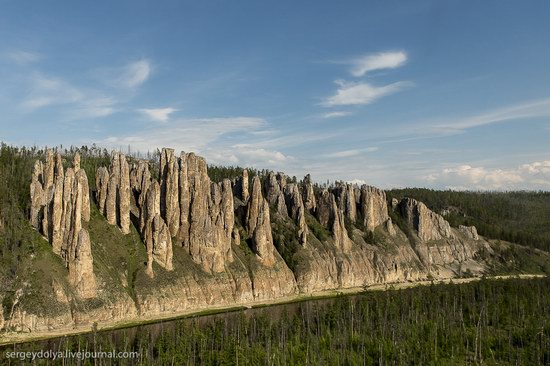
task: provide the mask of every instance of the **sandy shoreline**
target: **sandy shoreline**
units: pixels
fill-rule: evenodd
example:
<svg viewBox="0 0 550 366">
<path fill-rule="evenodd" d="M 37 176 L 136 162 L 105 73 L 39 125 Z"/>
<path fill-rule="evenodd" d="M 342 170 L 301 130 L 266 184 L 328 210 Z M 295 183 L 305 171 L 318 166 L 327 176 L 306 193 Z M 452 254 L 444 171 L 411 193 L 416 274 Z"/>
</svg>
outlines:
<svg viewBox="0 0 550 366">
<path fill-rule="evenodd" d="M 97 324 L 97 331 L 105 331 L 131 327 L 153 323 L 165 320 L 174 320 L 191 316 L 209 315 L 219 313 L 235 310 L 288 303 L 326 297 L 336 296 L 342 294 L 354 294 L 369 291 L 378 291 L 402 289 L 433 284 L 446 284 L 450 283 L 459 284 L 467 283 L 481 280 L 481 276 L 472 278 L 460 278 L 437 280 L 430 280 L 414 282 L 390 283 L 384 284 L 372 285 L 367 288 L 361 287 L 320 291 L 308 294 L 299 294 L 271 300 L 257 301 L 229 306 L 213 306 L 200 310 L 191 310 L 150 317 L 142 317 L 119 321 L 102 322 Z M 72 329 L 64 329 L 27 333 L 10 333 L 0 335 L 0 346 L 4 346 L 16 343 L 22 343 L 87 333 L 92 331 L 90 324 L 85 326 L 78 326 Z M 510 279 L 514 278 L 529 279 L 546 277 L 546 275 L 538 274 L 522 274 L 518 275 L 505 275 L 486 277 L 488 279 Z"/>
</svg>

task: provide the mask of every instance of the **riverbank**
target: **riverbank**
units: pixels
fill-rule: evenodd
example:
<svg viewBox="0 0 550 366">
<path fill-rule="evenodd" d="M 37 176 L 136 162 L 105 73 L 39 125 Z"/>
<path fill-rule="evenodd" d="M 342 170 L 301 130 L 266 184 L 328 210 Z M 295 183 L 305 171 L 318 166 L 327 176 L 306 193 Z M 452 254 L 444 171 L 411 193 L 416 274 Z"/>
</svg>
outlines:
<svg viewBox="0 0 550 366">
<path fill-rule="evenodd" d="M 356 294 L 367 291 L 376 291 L 395 290 L 434 284 L 462 284 L 482 280 L 481 276 L 471 278 L 454 278 L 439 280 L 380 284 L 372 285 L 367 288 L 361 287 L 320 291 L 308 294 L 301 294 L 270 300 L 249 302 L 230 306 L 209 307 L 208 309 L 198 310 L 191 310 L 151 317 L 142 317 L 120 321 L 107 322 L 97 323 L 96 331 L 106 331 L 126 328 L 160 322 L 200 316 L 216 314 L 253 308 L 297 302 L 315 299 L 328 298 L 340 295 L 349 295 Z M 31 342 L 67 336 L 89 333 L 94 330 L 87 324 L 86 326 L 78 326 L 71 329 L 61 329 L 48 331 L 28 333 L 8 333 L 0 335 L 0 346 L 5 346 L 10 344 Z M 547 276 L 540 274 L 522 274 L 520 275 L 505 275 L 485 277 L 487 279 L 500 279 L 504 280 L 514 278 L 527 279 L 542 278 Z"/>
</svg>

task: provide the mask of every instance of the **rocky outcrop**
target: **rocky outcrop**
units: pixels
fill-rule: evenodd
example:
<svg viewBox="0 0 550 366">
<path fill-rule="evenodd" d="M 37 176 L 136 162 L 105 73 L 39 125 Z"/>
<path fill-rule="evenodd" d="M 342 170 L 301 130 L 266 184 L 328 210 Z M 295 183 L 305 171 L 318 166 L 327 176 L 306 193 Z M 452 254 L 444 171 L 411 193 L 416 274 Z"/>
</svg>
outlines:
<svg viewBox="0 0 550 366">
<path fill-rule="evenodd" d="M 397 234 L 392 222 L 391 218 L 388 218 L 388 219 L 385 224 L 386 230 L 389 234 L 390 236 L 395 237 Z"/>
<path fill-rule="evenodd" d="M 130 175 L 129 166 L 125 155 L 119 152 L 113 151 L 111 155 L 111 163 L 108 171 L 103 167 L 98 168 L 96 175 L 96 197 L 100 211 L 106 218 L 109 224 L 114 225 L 118 225 L 124 235 L 130 233 L 130 206 L 131 202 Z"/>
<path fill-rule="evenodd" d="M 312 181 L 309 174 L 304 177 L 302 186 L 303 192 L 303 197 L 304 205 L 305 209 L 312 213 L 315 213 L 317 204 L 316 203 L 315 193 Z"/>
<path fill-rule="evenodd" d="M 206 161 L 193 153 L 182 153 L 179 160 L 179 194 L 178 199 L 180 210 L 180 225 L 178 229 L 177 238 L 189 252 L 193 261 L 200 264 L 204 271 L 217 273 L 225 270 L 225 266 L 233 260 L 231 245 L 234 221 L 233 204 L 233 189 L 229 180 L 225 180 L 220 184 L 211 182 L 208 176 Z"/>
<path fill-rule="evenodd" d="M 301 194 L 297 184 L 295 183 L 290 183 L 285 186 L 284 191 L 285 198 L 289 216 L 292 218 L 298 227 L 298 234 L 300 242 L 304 247 L 307 243 L 307 239 L 309 231 L 306 221 L 305 214 L 305 209 Z"/>
<path fill-rule="evenodd" d="M 93 269 L 93 260 L 88 232 L 82 226 L 82 222 L 90 221 L 90 205 L 88 181 L 85 171 L 80 168 L 80 155 L 76 153 L 73 160 L 73 167 L 64 171 L 60 154 L 54 155 L 52 151 L 48 150 L 45 165 L 39 161 L 35 163 L 30 189 L 31 193 L 31 224 L 46 237 L 51 244 L 53 252 L 61 257 L 69 271 L 69 279 L 75 288 L 80 297 L 85 298 L 94 297 L 97 289 Z"/>
<path fill-rule="evenodd" d="M 355 186 L 351 184 L 347 183 L 337 182 L 333 190 L 338 208 L 343 211 L 344 215 L 350 222 L 355 223 L 357 219 L 357 204 L 355 196 Z"/>
<path fill-rule="evenodd" d="M 148 189 L 145 195 L 145 198 L 140 211 L 140 229 L 147 252 L 147 268 L 146 272 L 150 277 L 154 277 L 153 262 L 157 263 L 166 270 L 170 272 L 173 268 L 172 263 L 173 252 L 172 254 L 172 239 L 168 227 L 160 214 L 160 187 L 157 181 L 150 181 L 148 184 Z"/>
<path fill-rule="evenodd" d="M 236 178 L 233 183 L 233 187 L 234 197 L 235 197 L 245 204 L 248 203 L 249 197 L 249 179 L 248 170 L 244 168 L 242 175 Z"/>
<path fill-rule="evenodd" d="M 69 282 L 73 285 L 80 297 L 85 298 L 92 298 L 96 296 L 97 292 L 97 285 L 93 270 L 93 259 L 91 249 L 91 241 L 88 233 L 84 228 L 79 232 L 75 251 L 74 258 L 70 259 L 68 264 L 69 278 Z"/>
<path fill-rule="evenodd" d="M 467 237 L 476 241 L 480 239 L 475 226 L 469 226 L 459 225 L 458 230 Z"/>
<path fill-rule="evenodd" d="M 134 163 L 130 172 L 130 186 L 133 193 L 136 199 L 137 206 L 142 207 L 145 202 L 147 192 L 151 183 L 151 176 L 149 168 L 149 162 L 146 160 L 139 160 L 135 165 Z"/>
<path fill-rule="evenodd" d="M 428 209 L 425 204 L 414 199 L 408 198 L 404 198 L 400 203 L 400 210 L 402 215 L 407 222 L 412 225 L 417 232 L 419 238 L 423 241 L 437 240 L 445 238 L 452 238 L 453 236 L 449 223 L 441 216 Z"/>
<path fill-rule="evenodd" d="M 323 188 L 317 200 L 317 208 L 316 215 L 320 224 L 331 230 L 335 247 L 342 251 L 348 251 L 351 247 L 351 241 L 348 236 L 347 230 L 345 226 L 344 212 L 338 207 L 337 200 L 334 194 Z"/>
<path fill-rule="evenodd" d="M 160 178 L 161 199 L 160 204 L 161 214 L 169 228 L 171 236 L 175 236 L 177 234 L 180 224 L 180 213 L 179 190 L 179 174 L 178 163 L 173 149 L 163 148 L 160 157 L 160 170 L 159 174 Z"/>
<path fill-rule="evenodd" d="M 148 220 L 145 227 L 144 240 L 146 244 L 148 258 L 147 265 L 147 272 L 152 278 L 154 275 L 152 263 L 154 261 L 167 270 L 171 272 L 173 268 L 172 265 L 172 243 L 170 233 L 168 227 L 159 214 L 156 214 L 152 220 Z"/>
<path fill-rule="evenodd" d="M 101 213 L 106 216 L 106 209 L 107 193 L 109 181 L 110 178 L 108 169 L 104 167 L 99 167 L 96 172 L 96 200 L 98 204 L 98 208 Z"/>
<path fill-rule="evenodd" d="M 345 199 L 345 211 L 344 211 L 346 215 L 352 223 L 355 223 L 357 219 L 357 204 L 355 195 L 356 189 L 355 191 L 355 186 L 351 184 L 346 184 L 345 188 L 346 192 Z"/>
<path fill-rule="evenodd" d="M 336 201 L 334 195 L 331 194 L 330 197 L 331 207 L 330 216 L 331 226 L 335 247 L 344 252 L 349 252 L 351 248 L 351 240 L 349 239 L 347 230 L 345 226 L 344 215 L 342 211 L 337 207 Z"/>
<path fill-rule="evenodd" d="M 360 208 L 363 219 L 363 224 L 368 230 L 372 231 L 377 227 L 387 221 L 389 217 L 386 199 L 386 195 L 384 191 L 374 187 L 364 185 L 361 187 Z"/>
<path fill-rule="evenodd" d="M 286 183 L 286 178 L 283 174 L 279 173 L 276 174 L 272 172 L 269 172 L 265 182 L 265 186 L 266 198 L 270 206 L 274 207 L 276 212 L 280 215 L 284 216 L 288 216 L 287 207 L 285 201 L 284 191 Z"/>
<path fill-rule="evenodd" d="M 331 215 L 332 205 L 332 200 L 334 200 L 334 197 L 331 198 L 332 194 L 326 189 L 323 189 L 321 192 L 317 201 L 317 205 L 316 216 L 319 223 L 325 227 L 328 227 Z"/>
<path fill-rule="evenodd" d="M 270 220 L 269 203 L 263 198 L 260 181 L 259 177 L 255 176 L 252 182 L 252 190 L 248 206 L 246 218 L 246 224 L 249 235 L 252 241 L 252 248 L 254 252 L 258 257 L 262 264 L 269 266 L 273 265 L 275 260 L 274 253 L 275 249 L 274 247 Z"/>
<path fill-rule="evenodd" d="M 44 213 L 43 210 L 47 200 L 47 196 L 46 191 L 44 191 L 43 165 L 41 161 L 35 161 L 30 189 L 31 204 L 30 211 L 30 221 L 32 226 L 37 229 L 41 227 L 42 222 Z"/>
</svg>

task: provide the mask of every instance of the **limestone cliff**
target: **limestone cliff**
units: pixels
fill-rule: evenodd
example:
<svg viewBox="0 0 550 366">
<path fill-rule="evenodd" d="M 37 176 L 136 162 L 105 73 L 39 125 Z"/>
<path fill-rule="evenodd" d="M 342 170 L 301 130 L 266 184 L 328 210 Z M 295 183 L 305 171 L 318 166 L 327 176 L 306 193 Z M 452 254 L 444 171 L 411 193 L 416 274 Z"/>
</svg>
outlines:
<svg viewBox="0 0 550 366">
<path fill-rule="evenodd" d="M 80 168 L 80 154 L 75 154 L 73 161 L 73 167 L 64 172 L 61 155 L 47 150 L 45 166 L 41 161 L 35 162 L 30 189 L 31 201 L 30 223 L 52 244 L 52 251 L 63 259 L 68 271 L 69 280 L 81 297 L 90 298 L 95 296 L 97 288 L 93 268 L 93 260 L 90 249 L 90 242 L 88 233 L 81 223 L 90 221 L 90 204 L 88 180 L 85 171 Z"/>
<path fill-rule="evenodd" d="M 261 185 L 259 177 L 255 176 L 252 183 L 252 190 L 248 206 L 246 218 L 247 228 L 249 234 L 252 241 L 252 249 L 264 265 L 269 266 L 273 265 L 274 261 L 274 252 L 275 250 L 273 242 L 270 219 L 269 203 L 262 195 Z"/>
<path fill-rule="evenodd" d="M 388 200 L 384 191 L 368 185 L 359 186 L 342 182 L 327 186 L 316 185 L 308 175 L 298 183 L 281 173 L 250 172 L 244 168 L 242 176 L 215 182 L 209 178 L 206 160 L 198 155 L 163 148 L 157 161 L 129 158 L 120 153 L 112 152 L 110 166 L 96 169 L 96 207 L 90 203 L 88 182 L 78 154 L 73 158 L 73 167 L 64 169 L 61 155 L 48 151 L 45 161 L 35 162 L 30 185 L 31 198 L 30 223 L 52 244 L 52 251 L 63 259 L 67 284 L 55 278 L 51 280 L 56 304 L 51 315 L 47 316 L 17 303 L 9 317 L 9 326 L 21 330 L 53 329 L 111 319 L 132 319 L 214 306 L 248 304 L 254 301 L 276 299 L 295 294 L 384 283 L 455 277 L 466 272 L 480 276 L 490 267 L 491 245 L 471 227 L 452 228 L 445 219 L 414 199 Z M 158 177 L 149 171 L 158 164 Z M 22 289 L 20 295 L 23 299 L 29 291 Z M 93 256 L 100 259 L 94 265 Z"/>
<path fill-rule="evenodd" d="M 384 223 L 389 219 L 387 201 L 385 192 L 374 187 L 363 185 L 360 190 L 360 206 L 363 219 L 363 225 L 369 230 L 373 231 L 375 228 Z"/>
<path fill-rule="evenodd" d="M 104 166 L 97 169 L 96 176 L 96 186 L 97 190 L 96 197 L 100 210 L 111 225 L 118 225 L 124 235 L 130 233 L 130 206 L 131 200 L 129 164 L 125 155 L 119 152 L 113 151 L 111 155 L 111 163 L 108 171 Z"/>
<path fill-rule="evenodd" d="M 433 212 L 426 207 L 426 205 L 413 199 L 405 198 L 400 204 L 401 213 L 405 220 L 414 227 L 417 232 L 419 238 L 423 241 L 436 240 L 446 238 L 452 238 L 453 236 L 449 223 L 441 216 Z"/>
</svg>

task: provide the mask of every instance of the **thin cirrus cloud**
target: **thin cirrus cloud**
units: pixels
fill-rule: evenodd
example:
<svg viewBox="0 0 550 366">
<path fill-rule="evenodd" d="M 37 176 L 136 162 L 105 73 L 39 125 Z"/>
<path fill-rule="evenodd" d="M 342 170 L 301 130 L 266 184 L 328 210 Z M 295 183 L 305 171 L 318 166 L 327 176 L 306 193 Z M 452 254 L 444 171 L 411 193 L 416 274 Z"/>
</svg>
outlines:
<svg viewBox="0 0 550 366">
<path fill-rule="evenodd" d="M 366 152 L 374 152 L 379 150 L 379 148 L 377 147 L 367 147 L 369 148 L 355 149 L 354 149 L 339 151 L 332 153 L 326 154 L 325 157 L 332 158 L 340 158 L 351 157 L 359 155 Z"/>
<path fill-rule="evenodd" d="M 54 75 L 50 75 L 35 71 L 31 71 L 28 76 L 21 78 L 23 81 L 22 90 L 25 90 L 25 94 L 18 105 L 21 110 L 27 113 L 49 107 L 54 107 L 61 118 L 73 120 L 104 117 L 112 114 L 124 108 L 124 102 L 132 98 L 133 92 L 128 97 L 127 93 L 128 89 L 132 92 L 149 78 L 151 73 L 151 66 L 148 60 L 138 60 L 117 68 L 107 69 L 107 74 L 99 75 L 99 79 L 108 79 L 113 80 L 110 85 L 116 89 L 91 87 L 86 84 L 77 84 Z M 160 122 L 166 122 L 171 114 L 177 110 L 172 108 L 162 108 L 158 109 L 142 109 L 138 111 L 147 115 L 150 119 Z M 29 63 L 38 61 L 40 56 L 32 53 L 19 51 L 10 53 L 19 62 Z"/>
<path fill-rule="evenodd" d="M 150 76 L 152 67 L 148 60 L 143 59 L 138 61 L 133 62 L 125 66 L 119 71 L 121 74 L 116 80 L 116 84 L 123 87 L 131 88 L 135 88 L 143 84 Z"/>
<path fill-rule="evenodd" d="M 458 120 L 444 122 L 435 126 L 437 128 L 457 130 L 460 131 L 485 125 L 503 122 L 513 120 L 542 117 L 550 117 L 550 99 L 541 99 L 539 100 L 533 100 L 512 106 L 500 108 L 495 110 Z"/>
<path fill-rule="evenodd" d="M 6 53 L 6 57 L 13 62 L 19 65 L 25 65 L 33 63 L 38 61 L 43 57 L 39 54 L 34 52 L 25 51 L 21 50 L 14 50 Z"/>
<path fill-rule="evenodd" d="M 38 73 L 34 73 L 27 79 L 28 85 L 29 93 L 20 104 L 21 109 L 28 113 L 44 108 L 51 107 L 57 107 L 64 117 L 70 119 L 105 117 L 115 112 L 116 99 L 110 96 L 106 96 L 99 92 L 77 87 L 66 81 L 60 78 L 44 75 Z"/>
<path fill-rule="evenodd" d="M 38 73 L 34 73 L 29 76 L 27 80 L 29 92 L 21 104 L 21 106 L 26 111 L 33 111 L 37 109 L 54 105 L 68 105 L 79 102 L 84 99 L 84 93 L 69 83 L 59 78 L 43 75 Z"/>
<path fill-rule="evenodd" d="M 339 118 L 349 116 L 353 114 L 352 112 L 346 111 L 337 111 L 333 112 L 324 113 L 322 117 L 326 119 L 335 118 Z"/>
<path fill-rule="evenodd" d="M 402 90 L 407 87 L 412 85 L 412 83 L 403 81 L 394 83 L 379 87 L 367 82 L 347 82 L 339 80 L 335 82 L 339 87 L 334 95 L 327 98 L 323 101 L 322 105 L 326 107 L 353 105 L 368 105 L 385 96 L 393 94 Z"/>
<path fill-rule="evenodd" d="M 395 52 L 383 52 L 375 54 L 369 54 L 353 60 L 351 62 L 353 66 L 350 72 L 353 76 L 358 77 L 364 76 L 368 72 L 376 70 L 397 68 L 404 65 L 407 60 L 407 54 L 403 51 L 399 51 Z"/>
<path fill-rule="evenodd" d="M 214 118 L 209 118 L 175 119 L 165 128 L 160 128 L 153 126 L 139 131 L 135 131 L 130 135 L 111 136 L 105 139 L 97 141 L 91 141 L 100 144 L 104 144 L 115 147 L 131 144 L 133 148 L 142 151 L 154 150 L 159 147 L 172 147 L 178 150 L 194 151 L 198 152 L 203 151 L 216 142 L 220 142 L 225 135 L 236 133 L 243 135 L 247 134 L 251 131 L 259 130 L 265 127 L 267 123 L 264 119 L 253 117 L 218 117 Z"/>
<path fill-rule="evenodd" d="M 141 113 L 149 118 L 154 121 L 163 123 L 168 121 L 171 114 L 177 111 L 178 111 L 178 109 L 172 108 L 152 108 L 150 109 L 144 108 L 140 109 L 138 109 L 137 112 Z"/>
</svg>

